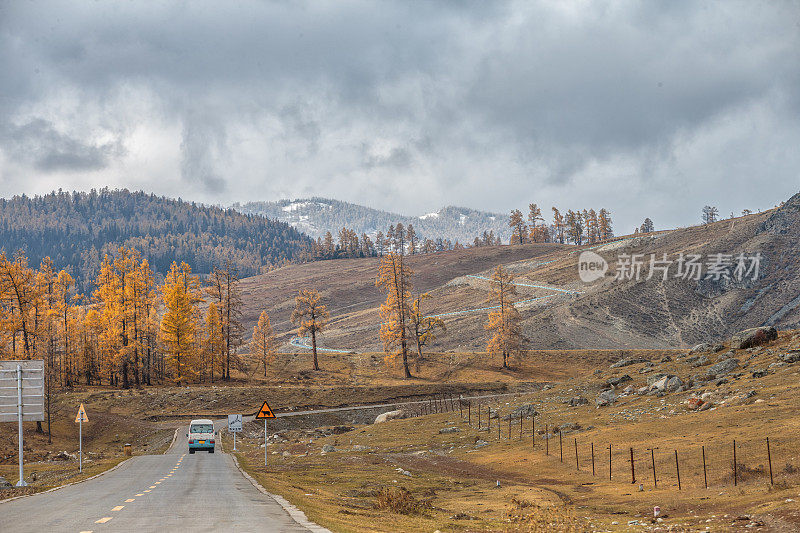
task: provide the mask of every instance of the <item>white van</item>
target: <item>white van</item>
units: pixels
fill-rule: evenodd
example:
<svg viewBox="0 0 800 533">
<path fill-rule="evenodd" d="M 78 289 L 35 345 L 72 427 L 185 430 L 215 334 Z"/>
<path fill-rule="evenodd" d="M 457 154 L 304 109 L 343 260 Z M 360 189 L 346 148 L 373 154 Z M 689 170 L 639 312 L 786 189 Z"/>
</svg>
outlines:
<svg viewBox="0 0 800 533">
<path fill-rule="evenodd" d="M 187 435 L 188 441 L 188 449 L 190 454 L 194 454 L 196 450 L 207 451 L 214 454 L 215 449 L 215 443 L 216 431 L 214 431 L 213 421 L 209 419 L 196 419 L 191 421 Z"/>
</svg>

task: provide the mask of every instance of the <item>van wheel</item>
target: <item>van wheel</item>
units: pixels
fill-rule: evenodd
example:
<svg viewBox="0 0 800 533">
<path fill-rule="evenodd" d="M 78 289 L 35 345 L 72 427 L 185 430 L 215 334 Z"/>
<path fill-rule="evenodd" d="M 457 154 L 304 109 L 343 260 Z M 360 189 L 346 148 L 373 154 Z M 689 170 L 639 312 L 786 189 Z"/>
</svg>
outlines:
<svg viewBox="0 0 800 533">
<path fill-rule="evenodd" d="M 210 450 L 209 448 L 209 453 L 213 454 L 214 452 L 215 454 L 215 451 L 212 447 Z"/>
<path fill-rule="evenodd" d="M 194 454 L 195 452 L 195 450 L 193 449 L 189 449 L 189 454 Z"/>
</svg>

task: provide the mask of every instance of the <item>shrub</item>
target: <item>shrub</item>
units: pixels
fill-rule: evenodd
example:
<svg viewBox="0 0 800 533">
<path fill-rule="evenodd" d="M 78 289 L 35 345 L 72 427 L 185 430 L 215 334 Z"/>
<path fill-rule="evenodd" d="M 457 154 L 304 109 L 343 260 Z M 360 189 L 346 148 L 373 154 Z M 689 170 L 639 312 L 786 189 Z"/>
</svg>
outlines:
<svg viewBox="0 0 800 533">
<path fill-rule="evenodd" d="M 431 508 L 430 502 L 417 500 L 406 488 L 383 488 L 378 492 L 375 505 L 377 509 L 387 510 L 395 513 L 408 515 L 413 514 L 420 514 L 425 510 Z"/>
</svg>

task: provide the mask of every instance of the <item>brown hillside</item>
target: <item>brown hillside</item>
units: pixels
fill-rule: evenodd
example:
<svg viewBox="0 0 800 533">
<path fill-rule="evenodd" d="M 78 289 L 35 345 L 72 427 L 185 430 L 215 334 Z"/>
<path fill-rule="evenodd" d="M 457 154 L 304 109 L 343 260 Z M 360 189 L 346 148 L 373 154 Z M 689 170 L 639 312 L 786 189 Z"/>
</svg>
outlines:
<svg viewBox="0 0 800 533">
<path fill-rule="evenodd" d="M 520 306 L 530 347 L 541 349 L 686 347 L 706 340 L 723 339 L 739 329 L 767 324 L 786 329 L 800 326 L 800 280 L 798 254 L 800 250 L 800 193 L 779 208 L 761 213 L 699 226 L 634 237 L 592 248 L 610 263 L 604 278 L 586 285 L 578 277 L 578 255 L 587 248 L 552 244 L 480 248 L 411 257 L 415 289 L 433 294 L 426 312 L 438 314 L 485 308 L 490 282 L 468 276 L 488 276 L 496 265 L 502 264 L 514 273 L 518 283 L 557 288 L 518 287 L 518 300 L 546 297 Z M 331 326 L 323 337 L 323 346 L 360 351 L 380 351 L 378 308 L 383 297 L 374 286 L 378 259 L 354 259 L 293 265 L 243 281 L 246 305 L 245 319 L 251 327 L 262 309 L 268 310 L 283 341 L 289 341 L 291 326 L 288 320 L 298 288 L 319 289 L 332 314 Z M 485 349 L 485 310 L 445 316 L 448 332 L 429 349 L 440 351 L 471 351 Z M 710 254 L 748 254 L 762 253 L 758 279 L 704 279 Z M 704 266 L 702 279 L 646 279 L 650 254 L 675 260 L 679 254 L 701 254 Z M 643 254 L 645 266 L 641 280 L 614 280 L 617 255 L 622 254 Z M 669 276 L 674 276 L 677 266 L 673 263 Z"/>
</svg>

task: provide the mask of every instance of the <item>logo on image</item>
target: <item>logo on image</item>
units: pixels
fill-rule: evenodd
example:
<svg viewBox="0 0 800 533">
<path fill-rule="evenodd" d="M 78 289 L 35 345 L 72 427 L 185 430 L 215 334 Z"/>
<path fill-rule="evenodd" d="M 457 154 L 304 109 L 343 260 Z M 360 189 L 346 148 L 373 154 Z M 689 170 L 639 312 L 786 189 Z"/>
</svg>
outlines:
<svg viewBox="0 0 800 533">
<path fill-rule="evenodd" d="M 608 264 L 604 258 L 595 252 L 589 251 L 583 251 L 580 255 L 578 260 L 579 276 L 583 282 L 588 283 L 595 281 L 602 278 L 608 269 Z"/>
</svg>

